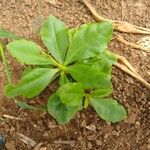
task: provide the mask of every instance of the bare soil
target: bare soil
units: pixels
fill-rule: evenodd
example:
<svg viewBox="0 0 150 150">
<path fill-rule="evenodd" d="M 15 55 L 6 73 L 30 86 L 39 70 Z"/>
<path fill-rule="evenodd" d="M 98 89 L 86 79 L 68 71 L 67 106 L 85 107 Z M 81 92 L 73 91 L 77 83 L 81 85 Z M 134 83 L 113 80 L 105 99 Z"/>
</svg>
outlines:
<svg viewBox="0 0 150 150">
<path fill-rule="evenodd" d="M 76 115 L 74 119 L 71 122 L 64 126 L 57 124 L 53 118 L 44 112 L 39 112 L 28 110 L 21 110 L 10 100 L 3 96 L 3 88 L 6 81 L 5 78 L 4 70 L 1 60 L 0 63 L 0 116 L 5 120 L 0 120 L 0 133 L 6 138 L 6 149 L 11 150 L 89 150 L 150 150 L 150 91 L 134 79 L 116 68 L 113 69 L 113 75 L 112 80 L 114 89 L 112 97 L 118 99 L 119 102 L 125 106 L 128 112 L 128 118 L 120 123 L 110 124 L 100 119 L 93 109 L 89 107 L 88 110 L 84 110 Z M 69 27 L 75 27 L 87 22 L 95 21 L 89 11 L 80 0 L 4 0 L 0 0 L 0 27 L 7 29 L 19 35 L 37 42 L 39 41 L 38 32 L 40 26 L 43 20 L 49 15 L 53 15 L 64 21 Z M 150 27 L 150 5 L 149 0 L 100 0 L 92 0 L 92 4 L 100 14 L 111 19 L 124 20 L 145 27 Z M 139 72 L 144 78 L 150 81 L 147 71 L 150 70 L 150 55 L 130 48 L 123 45 L 114 40 L 110 44 L 110 49 L 126 57 L 130 62 Z M 57 82 L 54 82 L 51 86 L 46 89 L 42 94 L 29 102 L 34 104 L 40 101 L 45 102 L 50 93 L 54 92 L 57 87 Z M 23 67 L 19 65 L 10 58 L 10 63 L 13 76 L 13 81 L 16 82 L 19 80 Z M 38 146 L 36 148 L 22 142 L 17 134 L 17 133 L 21 133 L 35 141 Z M 122 34 L 127 39 L 135 42 L 144 36 L 128 34 Z M 21 118 L 23 120 L 6 119 L 2 116 L 5 114 Z M 67 144 L 61 143 L 57 140 L 67 141 Z"/>
</svg>

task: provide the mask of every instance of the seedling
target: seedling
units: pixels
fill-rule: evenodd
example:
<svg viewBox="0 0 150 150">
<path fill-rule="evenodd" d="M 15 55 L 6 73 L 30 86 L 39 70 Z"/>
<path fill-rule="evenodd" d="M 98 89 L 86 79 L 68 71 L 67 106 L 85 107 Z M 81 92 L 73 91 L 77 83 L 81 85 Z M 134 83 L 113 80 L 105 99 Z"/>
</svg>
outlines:
<svg viewBox="0 0 150 150">
<path fill-rule="evenodd" d="M 112 53 L 107 50 L 107 45 L 111 38 L 113 31 L 113 27 L 111 22 L 93 23 L 82 25 L 81 27 L 74 29 L 68 29 L 63 22 L 52 16 L 51 15 L 44 23 L 41 29 L 40 35 L 43 42 L 47 48 L 48 52 L 33 42 L 22 39 L 23 40 L 16 40 L 11 42 L 7 45 L 7 49 L 11 55 L 17 59 L 21 63 L 27 65 L 27 67 L 23 73 L 20 81 L 17 85 L 7 84 L 5 88 L 5 95 L 12 98 L 16 98 L 18 96 L 22 96 L 28 98 L 32 98 L 40 94 L 54 79 L 59 78 L 59 87 L 55 93 L 51 94 L 51 92 L 47 104 L 47 111 L 61 124 L 65 124 L 70 121 L 77 112 L 88 107 L 89 104 L 94 108 L 100 117 L 105 120 L 114 123 L 122 120 L 126 118 L 126 111 L 123 106 L 117 103 L 117 101 L 110 98 L 107 98 L 112 92 L 111 74 L 112 66 L 116 61 L 116 57 Z M 34 108 L 20 101 L 19 106 Z"/>
</svg>

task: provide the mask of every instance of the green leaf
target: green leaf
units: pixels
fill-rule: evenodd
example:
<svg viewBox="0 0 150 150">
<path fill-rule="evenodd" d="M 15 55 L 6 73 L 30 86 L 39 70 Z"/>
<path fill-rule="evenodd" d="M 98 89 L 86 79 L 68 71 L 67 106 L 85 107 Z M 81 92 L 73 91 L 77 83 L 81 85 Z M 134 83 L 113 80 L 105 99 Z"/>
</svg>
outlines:
<svg viewBox="0 0 150 150">
<path fill-rule="evenodd" d="M 29 65 L 51 65 L 53 64 L 51 56 L 50 56 L 45 53 L 44 52 L 41 47 L 40 47 L 34 43 L 30 41 L 24 40 L 17 40 L 12 42 L 7 45 L 7 48 L 11 55 L 16 58 L 19 62 Z"/>
<path fill-rule="evenodd" d="M 89 101 L 87 97 L 86 97 L 84 101 L 84 108 L 87 108 L 89 104 Z"/>
<path fill-rule="evenodd" d="M 101 88 L 105 89 L 106 88 L 110 88 L 112 87 L 110 79 L 102 72 L 97 68 L 95 67 L 84 64 L 75 64 L 73 65 L 68 67 L 68 71 L 75 80 L 83 84 L 84 88 L 86 89 L 97 88 Z"/>
<path fill-rule="evenodd" d="M 94 98 L 101 98 L 109 96 L 112 92 L 112 88 L 108 88 L 106 89 L 97 89 L 91 92 L 91 96 Z"/>
<path fill-rule="evenodd" d="M 64 72 L 61 72 L 60 79 L 59 80 L 59 84 L 60 86 L 65 84 L 69 82 L 69 80 Z"/>
<path fill-rule="evenodd" d="M 117 61 L 117 59 L 114 54 L 107 50 L 105 50 L 105 51 L 94 57 L 84 60 L 82 60 L 79 62 L 77 63 L 82 63 L 92 66 L 97 67 L 100 71 L 104 73 L 109 77 L 111 78 L 112 65 L 116 63 Z"/>
<path fill-rule="evenodd" d="M 117 62 L 117 59 L 114 54 L 110 52 L 108 50 L 102 53 L 97 56 L 97 61 L 92 65 L 96 66 L 102 71 L 107 74 L 111 76 L 112 66 L 114 64 Z"/>
<path fill-rule="evenodd" d="M 48 49 L 49 51 L 54 57 L 57 60 L 61 63 L 65 62 L 64 61 L 65 56 L 67 49 L 69 45 L 69 39 L 68 30 L 64 23 L 59 20 L 56 18 L 52 16 L 50 17 L 48 17 L 48 18 L 43 25 L 42 29 L 41 30 L 41 38 L 44 43 Z"/>
<path fill-rule="evenodd" d="M 15 103 L 20 107 L 24 109 L 27 109 L 32 110 L 33 109 L 34 111 L 35 107 L 33 107 L 33 106 L 26 103 L 26 102 L 15 100 Z"/>
<path fill-rule="evenodd" d="M 5 95 L 9 97 L 22 96 L 29 98 L 31 98 L 37 95 L 46 88 L 47 85 L 54 79 L 56 74 L 58 71 L 57 69 L 47 68 L 34 68 L 36 69 L 31 69 L 27 71 L 25 71 L 24 75 L 19 83 L 15 86 L 11 85 L 7 85 L 5 88 Z"/>
<path fill-rule="evenodd" d="M 70 42 L 71 41 L 73 37 L 78 29 L 79 28 L 72 28 L 74 29 L 69 29 L 68 31 L 69 37 Z"/>
<path fill-rule="evenodd" d="M 69 64 L 77 60 L 88 58 L 92 57 L 104 51 L 107 47 L 107 45 L 111 38 L 113 30 L 113 27 L 111 22 L 102 22 L 104 23 L 100 23 L 86 24 L 80 27 L 75 33 L 71 41 L 71 43 L 68 50 L 65 61 L 65 64 Z"/>
<path fill-rule="evenodd" d="M 59 96 L 57 94 L 53 94 L 49 99 L 47 105 L 47 109 L 49 113 L 50 114 L 56 119 L 58 123 L 63 124 L 64 124 L 68 123 L 79 110 L 81 110 L 81 106 L 69 106 L 65 104 L 61 101 Z"/>
<path fill-rule="evenodd" d="M 20 37 L 16 35 L 11 32 L 7 31 L 3 29 L 0 29 L 0 38 L 5 38 L 16 39 L 20 39 Z"/>
<path fill-rule="evenodd" d="M 73 106 L 82 105 L 82 99 L 84 95 L 84 90 L 82 84 L 78 83 L 67 83 L 63 85 L 57 90 L 57 93 L 60 97 L 62 102 L 66 104 L 66 105 Z"/>
<path fill-rule="evenodd" d="M 115 64 L 117 62 L 117 58 L 114 54 L 114 53 L 108 50 L 106 50 L 104 54 L 103 52 L 104 56 L 101 56 L 106 59 L 107 59 L 107 62 L 108 60 L 111 64 Z"/>
<path fill-rule="evenodd" d="M 47 110 L 47 105 L 44 104 L 44 105 L 33 106 L 26 103 L 27 102 L 15 100 L 16 105 L 24 109 L 34 110 L 38 110 L 45 111 Z"/>
<path fill-rule="evenodd" d="M 98 114 L 102 119 L 113 123 L 118 122 L 125 119 L 127 115 L 126 111 L 122 105 L 118 104 L 116 100 L 108 99 L 102 99 L 92 98 L 91 102 L 92 104 L 92 105 Z"/>
</svg>

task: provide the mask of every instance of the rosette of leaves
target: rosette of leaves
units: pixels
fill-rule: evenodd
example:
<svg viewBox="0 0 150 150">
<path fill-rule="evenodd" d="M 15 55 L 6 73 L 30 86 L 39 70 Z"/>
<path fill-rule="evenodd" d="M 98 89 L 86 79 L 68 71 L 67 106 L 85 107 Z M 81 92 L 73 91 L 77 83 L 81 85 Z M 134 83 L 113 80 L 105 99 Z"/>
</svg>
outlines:
<svg viewBox="0 0 150 150">
<path fill-rule="evenodd" d="M 126 112 L 123 106 L 117 103 L 117 101 L 106 97 L 110 95 L 112 91 L 111 74 L 112 64 L 116 62 L 116 58 L 107 49 L 107 45 L 111 38 L 113 31 L 113 27 L 111 22 L 91 23 L 83 25 L 78 28 L 74 29 L 68 29 L 63 22 L 52 16 L 50 16 L 43 24 L 40 34 L 43 42 L 47 48 L 47 51 L 42 48 L 35 43 L 31 41 L 23 40 L 16 40 L 8 44 L 7 48 L 10 54 L 17 59 L 20 63 L 31 66 L 26 68 L 22 75 L 20 82 L 16 85 L 12 85 L 8 84 L 5 88 L 5 96 L 12 97 L 23 96 L 27 98 L 32 98 L 40 94 L 54 79 L 59 78 L 59 86 L 56 92 L 51 95 L 48 100 L 47 105 L 47 109 L 48 113 L 52 115 L 56 119 L 58 123 L 65 124 L 70 121 L 77 112 L 83 109 L 88 107 L 89 104 L 92 105 L 101 118 L 107 121 L 115 123 L 122 120 L 126 118 Z"/>
</svg>

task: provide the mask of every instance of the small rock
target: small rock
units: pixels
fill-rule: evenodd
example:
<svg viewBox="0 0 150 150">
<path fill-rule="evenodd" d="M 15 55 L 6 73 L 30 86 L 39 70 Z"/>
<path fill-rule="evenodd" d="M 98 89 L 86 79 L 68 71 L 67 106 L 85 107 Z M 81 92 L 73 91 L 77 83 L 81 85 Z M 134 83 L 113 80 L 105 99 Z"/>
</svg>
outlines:
<svg viewBox="0 0 150 150">
<path fill-rule="evenodd" d="M 103 142 L 99 140 L 96 140 L 96 144 L 100 146 L 104 143 Z"/>
<path fill-rule="evenodd" d="M 137 122 L 136 120 L 135 125 L 140 126 L 140 122 L 138 120 Z"/>
<path fill-rule="evenodd" d="M 87 147 L 88 145 L 88 149 L 92 149 L 92 143 L 90 142 L 88 142 Z"/>
<path fill-rule="evenodd" d="M 107 132 L 104 136 L 104 139 L 107 139 L 109 135 Z"/>
<path fill-rule="evenodd" d="M 149 150 L 150 148 L 150 144 L 147 145 L 147 150 Z"/>
</svg>

